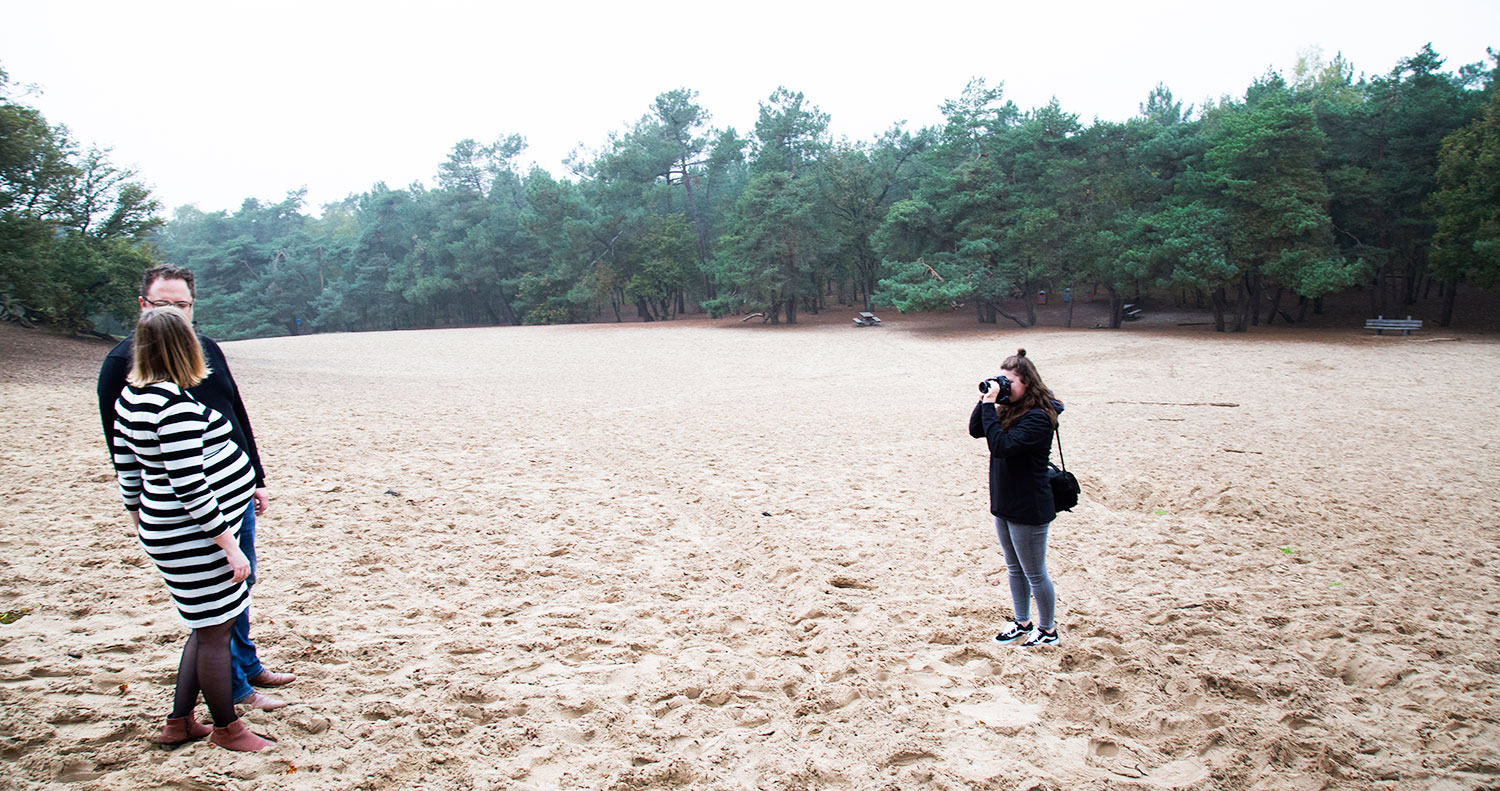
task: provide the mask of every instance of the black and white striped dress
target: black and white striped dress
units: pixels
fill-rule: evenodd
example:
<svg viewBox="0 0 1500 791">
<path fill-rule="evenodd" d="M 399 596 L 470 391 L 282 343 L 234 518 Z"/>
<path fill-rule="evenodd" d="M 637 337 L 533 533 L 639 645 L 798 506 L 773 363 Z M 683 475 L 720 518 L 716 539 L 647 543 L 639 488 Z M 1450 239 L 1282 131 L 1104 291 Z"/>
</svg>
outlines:
<svg viewBox="0 0 1500 791">
<path fill-rule="evenodd" d="M 113 459 L 126 508 L 139 516 L 138 538 L 162 575 L 183 619 L 191 629 L 230 622 L 251 603 L 245 582 L 235 582 L 225 554 L 212 539 L 227 530 L 236 535 L 244 512 L 254 493 L 254 471 L 246 454 L 231 440 L 231 426 L 223 415 L 203 405 L 170 381 L 139 387 L 127 385 L 116 402 Z"/>
</svg>

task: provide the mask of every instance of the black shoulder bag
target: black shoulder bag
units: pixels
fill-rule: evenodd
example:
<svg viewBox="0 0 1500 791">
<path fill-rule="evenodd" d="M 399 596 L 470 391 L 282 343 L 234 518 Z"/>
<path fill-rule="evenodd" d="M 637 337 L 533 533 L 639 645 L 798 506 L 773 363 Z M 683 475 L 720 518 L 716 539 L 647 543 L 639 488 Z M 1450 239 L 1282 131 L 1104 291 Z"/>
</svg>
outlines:
<svg viewBox="0 0 1500 791">
<path fill-rule="evenodd" d="M 1048 462 L 1048 476 L 1056 511 L 1071 511 L 1078 503 L 1081 490 L 1075 476 L 1067 471 L 1060 438 L 1060 433 L 1055 426 L 1054 431 L 1058 446 L 1059 459 L 1062 463 L 1062 469 Z"/>
</svg>

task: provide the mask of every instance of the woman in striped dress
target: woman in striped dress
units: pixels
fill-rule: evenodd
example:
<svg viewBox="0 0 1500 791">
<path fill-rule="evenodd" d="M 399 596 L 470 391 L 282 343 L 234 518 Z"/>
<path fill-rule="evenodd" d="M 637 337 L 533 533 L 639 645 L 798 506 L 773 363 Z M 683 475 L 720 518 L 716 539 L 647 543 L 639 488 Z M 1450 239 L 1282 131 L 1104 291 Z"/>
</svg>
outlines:
<svg viewBox="0 0 1500 791">
<path fill-rule="evenodd" d="M 269 747 L 272 742 L 246 729 L 235 713 L 232 698 L 229 642 L 234 620 L 249 604 L 249 562 L 237 544 L 237 527 L 253 494 L 254 473 L 245 453 L 230 439 L 230 426 L 224 416 L 196 401 L 186 390 L 202 381 L 208 374 L 197 338 L 185 314 L 173 306 L 144 311 L 136 327 L 131 374 L 117 402 L 113 459 L 123 499 L 143 547 L 162 575 L 179 614 L 191 631 L 181 656 L 172 713 L 162 731 L 161 742 L 175 744 L 208 736 L 213 743 L 233 750 L 254 751 Z M 199 724 L 193 715 L 201 690 L 215 727 Z"/>
</svg>

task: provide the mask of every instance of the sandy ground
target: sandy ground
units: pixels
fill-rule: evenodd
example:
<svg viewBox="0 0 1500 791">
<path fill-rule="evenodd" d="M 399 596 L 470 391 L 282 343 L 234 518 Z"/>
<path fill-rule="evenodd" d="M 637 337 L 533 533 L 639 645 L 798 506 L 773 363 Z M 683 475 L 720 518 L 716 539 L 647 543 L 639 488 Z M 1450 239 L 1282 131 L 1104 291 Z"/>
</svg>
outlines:
<svg viewBox="0 0 1500 791">
<path fill-rule="evenodd" d="M 266 754 L 236 754 L 202 743 L 167 751 L 150 743 L 168 706 L 183 630 L 125 522 L 98 430 L 93 381 L 107 346 L 0 327 L 0 608 L 27 615 L 0 627 L 0 788 L 310 789 L 835 789 L 1471 789 L 1500 787 L 1500 518 L 1500 338 L 1429 331 L 1410 338 L 1275 328 L 1226 337 L 1199 327 L 1017 330 L 956 317 L 893 319 L 877 330 L 846 327 L 847 317 L 790 329 L 711 321 L 331 335 L 224 343 L 254 421 L 276 501 L 261 522 L 255 636 L 270 667 L 299 673 L 285 710 L 246 716 L 281 742 Z M 985 449 L 964 430 L 977 382 L 1022 344 L 1067 406 L 1062 429 L 1068 463 L 1084 483 L 1084 504 L 1054 522 L 1050 558 L 1064 643 L 1034 652 L 988 642 L 1010 612 L 1002 562 L 985 508 Z"/>
</svg>

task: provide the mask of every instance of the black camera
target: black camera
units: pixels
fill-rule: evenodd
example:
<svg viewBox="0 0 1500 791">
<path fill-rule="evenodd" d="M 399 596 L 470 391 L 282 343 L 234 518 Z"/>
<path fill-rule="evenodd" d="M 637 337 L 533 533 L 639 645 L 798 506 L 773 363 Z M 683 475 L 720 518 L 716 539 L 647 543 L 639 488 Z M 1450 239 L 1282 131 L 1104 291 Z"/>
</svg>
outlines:
<svg viewBox="0 0 1500 791">
<path fill-rule="evenodd" d="M 998 375 L 998 376 L 983 380 L 978 385 L 979 390 L 982 394 L 986 394 L 990 391 L 992 387 L 998 387 L 999 393 L 996 401 L 1003 403 L 1009 401 L 1010 395 L 1010 381 L 1005 375 Z"/>
</svg>

